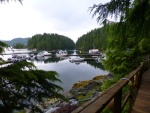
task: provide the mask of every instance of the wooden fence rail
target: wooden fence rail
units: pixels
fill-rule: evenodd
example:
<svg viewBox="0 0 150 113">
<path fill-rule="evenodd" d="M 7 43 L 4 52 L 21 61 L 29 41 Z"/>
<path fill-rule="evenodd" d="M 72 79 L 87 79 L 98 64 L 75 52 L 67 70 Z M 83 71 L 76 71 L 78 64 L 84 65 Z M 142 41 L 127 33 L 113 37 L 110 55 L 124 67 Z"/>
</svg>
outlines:
<svg viewBox="0 0 150 113">
<path fill-rule="evenodd" d="M 124 108 L 125 104 L 126 105 L 128 101 L 129 103 L 129 112 L 131 112 L 135 98 L 136 96 L 140 85 L 143 72 L 142 68 L 148 67 L 149 60 L 148 60 L 143 63 L 143 61 L 140 66 L 129 74 L 127 77 L 123 78 L 115 84 L 102 93 L 96 97 L 85 103 L 81 106 L 72 112 L 73 113 L 100 113 L 106 106 L 111 109 L 114 113 L 121 113 Z M 129 88 L 128 92 L 125 97 L 122 96 L 123 88 L 128 85 L 129 87 Z M 112 106 L 109 105 L 113 104 L 112 105 Z M 145 65 L 146 64 L 148 65 Z"/>
</svg>

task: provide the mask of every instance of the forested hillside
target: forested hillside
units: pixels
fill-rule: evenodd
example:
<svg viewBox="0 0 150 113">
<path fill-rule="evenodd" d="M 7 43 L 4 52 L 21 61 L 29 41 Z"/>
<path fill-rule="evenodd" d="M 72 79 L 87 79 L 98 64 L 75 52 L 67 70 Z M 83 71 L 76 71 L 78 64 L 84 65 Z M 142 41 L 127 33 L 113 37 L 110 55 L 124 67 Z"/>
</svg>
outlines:
<svg viewBox="0 0 150 113">
<path fill-rule="evenodd" d="M 107 37 L 107 48 L 105 52 L 106 56 L 106 60 L 104 62 L 104 66 L 108 71 L 114 75 L 113 80 L 111 81 L 107 80 L 103 88 L 105 89 L 106 88 L 113 84 L 118 80 L 119 80 L 124 77 L 136 68 L 138 67 L 145 57 L 145 56 L 149 55 L 150 51 L 150 32 L 149 28 L 150 24 L 150 15 L 149 17 L 150 9 L 150 4 L 149 0 L 126 0 L 123 2 L 119 0 L 111 0 L 111 1 L 104 4 L 93 5 L 93 7 L 91 7 L 91 12 L 93 12 L 93 16 L 97 16 L 97 21 L 105 26 L 108 26 Z M 112 20 L 116 18 L 117 22 L 115 21 L 111 21 L 110 22 L 109 17 L 113 17 Z"/>
<path fill-rule="evenodd" d="M 106 48 L 106 36 L 107 38 L 106 28 L 102 27 L 103 28 L 100 28 L 92 30 L 88 33 L 83 35 L 79 38 L 78 39 L 76 43 L 76 49 L 83 50 L 87 50 L 95 48 L 101 50 L 105 50 Z"/>
<path fill-rule="evenodd" d="M 64 49 L 62 50 L 67 49 L 67 50 L 70 49 L 75 49 L 75 43 L 69 38 L 61 35 L 55 34 L 50 34 L 44 33 L 43 35 L 41 34 L 37 34 L 33 36 L 32 37 L 32 38 L 28 40 L 28 47 L 29 49 L 33 49 L 35 48 L 39 50 L 51 50 Z"/>
<path fill-rule="evenodd" d="M 10 46 L 13 46 L 18 43 L 25 45 L 27 45 L 28 39 L 30 38 L 15 38 L 9 41 L 2 40 L 4 41 L 2 42 L 4 42 Z"/>
</svg>

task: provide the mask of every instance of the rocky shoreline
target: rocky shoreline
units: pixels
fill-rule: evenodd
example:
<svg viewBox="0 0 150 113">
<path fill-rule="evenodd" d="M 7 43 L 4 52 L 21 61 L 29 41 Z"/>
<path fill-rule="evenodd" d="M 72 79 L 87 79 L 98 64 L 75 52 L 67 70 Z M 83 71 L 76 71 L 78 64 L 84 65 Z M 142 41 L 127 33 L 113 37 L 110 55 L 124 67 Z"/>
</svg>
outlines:
<svg viewBox="0 0 150 113">
<path fill-rule="evenodd" d="M 106 75 L 99 75 L 93 78 L 92 80 L 80 81 L 79 82 L 74 84 L 71 90 L 66 93 L 65 96 L 69 101 L 67 102 L 61 101 L 57 99 L 47 100 L 47 102 L 45 102 L 45 109 L 46 107 L 48 108 L 44 110 L 46 111 L 44 112 L 47 113 L 70 113 L 77 108 L 87 101 L 98 95 L 102 92 L 101 87 L 103 83 L 103 80 L 113 77 L 111 76 L 113 75 L 110 74 Z M 48 107 L 49 106 L 49 109 Z"/>
</svg>

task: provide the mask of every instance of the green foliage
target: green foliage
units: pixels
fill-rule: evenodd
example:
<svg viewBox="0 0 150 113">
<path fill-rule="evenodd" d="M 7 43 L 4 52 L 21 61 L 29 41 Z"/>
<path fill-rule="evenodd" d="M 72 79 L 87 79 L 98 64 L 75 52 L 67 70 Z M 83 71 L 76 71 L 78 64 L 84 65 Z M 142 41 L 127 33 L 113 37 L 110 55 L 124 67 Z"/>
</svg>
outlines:
<svg viewBox="0 0 150 113">
<path fill-rule="evenodd" d="M 81 101 L 85 99 L 85 100 L 91 97 L 91 96 L 93 92 L 92 90 L 90 91 L 89 91 L 85 94 L 87 95 L 82 96 L 84 95 L 80 95 L 76 98 L 80 101 Z"/>
<path fill-rule="evenodd" d="M 44 33 L 43 35 L 39 34 L 32 36 L 32 38 L 28 40 L 28 47 L 29 49 L 33 49 L 35 48 L 39 50 L 51 50 L 64 49 L 62 50 L 69 49 L 75 49 L 75 43 L 69 38 L 61 35 L 55 34 L 50 34 Z"/>
<path fill-rule="evenodd" d="M 4 48 L 6 48 L 6 50 L 9 46 L 5 43 L 1 41 L 0 42 L 0 53 L 4 52 Z"/>
<path fill-rule="evenodd" d="M 91 11 L 92 13 L 93 11 L 93 18 L 95 15 L 96 17 L 98 13 L 97 21 L 106 25 L 107 24 L 113 23 L 111 22 L 113 21 L 109 21 L 108 18 L 109 17 L 113 17 L 115 20 L 119 18 L 120 22 L 122 22 L 126 19 L 126 15 L 127 15 L 129 11 L 129 7 L 131 7 L 132 0 L 111 0 L 111 1 L 104 4 L 97 4 L 99 5 L 94 4 L 93 7 L 90 7 Z"/>
<path fill-rule="evenodd" d="M 128 28 L 133 34 L 136 38 L 149 38 L 150 36 L 149 28 L 150 24 L 150 1 L 148 0 L 134 0 L 134 2 L 132 2 L 132 7 L 130 9 L 129 15 L 127 17 L 126 22 L 129 23 L 129 27 Z"/>
<path fill-rule="evenodd" d="M 104 24 L 107 28 L 106 43 L 106 50 L 105 52 L 106 56 L 106 60 L 103 61 L 104 66 L 109 72 L 113 74 L 113 78 L 112 79 L 108 79 L 104 81 L 102 86 L 102 90 L 104 90 L 108 88 L 119 80 L 127 75 L 132 71 L 139 66 L 143 59 L 146 54 L 147 56 L 150 52 L 150 34 L 149 30 L 150 22 L 150 15 L 149 17 L 150 11 L 150 4 L 149 0 L 132 0 L 134 1 L 128 0 L 123 1 L 121 0 L 111 0 L 110 2 L 103 4 L 93 5 L 93 7 L 91 7 L 91 12 L 93 12 L 93 16 L 97 16 L 98 13 L 97 21 Z M 119 19 L 119 22 L 113 22 L 108 20 L 108 17 L 114 17 L 115 19 Z M 122 112 L 126 112 L 128 107 L 125 107 L 125 110 Z"/>
<path fill-rule="evenodd" d="M 104 63 L 105 68 L 109 70 L 112 74 L 122 77 L 125 76 L 133 70 L 140 65 L 140 63 L 145 55 L 149 54 L 150 49 L 149 48 L 150 44 L 149 43 L 148 44 L 149 40 L 148 38 L 138 39 L 134 38 L 136 37 L 130 37 L 128 33 L 133 34 L 128 31 L 127 32 L 127 28 L 125 29 L 126 33 L 123 34 L 123 30 L 120 29 L 120 31 L 118 30 L 119 24 L 111 24 L 109 30 L 107 40 L 107 48 L 106 55 L 107 59 Z"/>
<path fill-rule="evenodd" d="M 120 77 L 116 76 L 115 76 L 111 79 L 105 79 L 103 82 L 102 86 L 101 87 L 102 91 L 106 90 L 108 88 L 114 84 L 119 80 L 120 80 Z"/>
<path fill-rule="evenodd" d="M 13 48 L 18 49 L 22 49 L 27 47 L 25 45 L 20 43 L 17 43 L 13 45 Z"/>
<path fill-rule="evenodd" d="M 25 108 L 30 109 L 34 111 L 41 112 L 41 111 L 36 105 L 42 102 L 47 98 L 60 98 L 64 99 L 64 97 L 60 94 L 58 92 L 63 89 L 59 86 L 53 83 L 55 82 L 59 82 L 61 81 L 57 78 L 58 74 L 54 71 L 50 71 L 36 70 L 35 66 L 31 63 L 25 62 L 18 62 L 18 63 L 10 65 L 6 67 L 2 68 L 0 68 L 0 93 L 1 91 L 0 98 L 1 101 L 0 106 L 0 110 L 4 112 L 10 113 L 14 110 L 21 110 Z"/>
<path fill-rule="evenodd" d="M 111 1 L 104 4 L 93 5 L 93 7 L 91 7 L 91 12 L 93 12 L 93 16 L 97 16 L 98 13 L 97 21 L 104 24 L 104 25 L 108 27 L 107 37 L 106 52 L 105 50 L 106 56 L 106 60 L 102 62 L 107 70 L 114 75 L 113 79 L 109 80 L 105 80 L 103 83 L 102 89 L 104 90 L 114 84 L 123 77 L 127 75 L 132 71 L 139 66 L 143 59 L 145 55 L 148 55 L 150 51 L 150 33 L 149 29 L 150 23 L 150 4 L 149 0 L 111 0 Z M 114 18 L 119 20 L 119 22 L 113 22 L 108 20 L 108 17 L 114 17 Z M 129 112 L 128 111 L 128 103 L 123 111 L 123 113 Z M 123 95 L 127 90 L 128 86 L 123 90 Z M 106 112 L 108 112 L 107 110 L 106 108 Z"/>
<path fill-rule="evenodd" d="M 58 74 L 56 72 L 52 71 L 50 71 L 36 70 L 35 66 L 31 63 L 25 62 L 18 62 L 20 63 L 13 64 L 3 68 L 0 68 L 0 102 L 1 100 L 0 106 L 0 110 L 4 112 L 10 113 L 14 110 L 22 110 L 26 108 L 26 109 L 30 109 L 34 111 L 41 111 L 36 105 L 42 102 L 47 98 L 60 98 L 64 99 L 64 97 L 60 94 L 58 92 L 63 89 L 59 86 L 53 83 L 55 82 L 59 82 L 61 81 L 57 78 Z"/>
<path fill-rule="evenodd" d="M 107 107 L 105 107 L 102 112 L 99 113 L 114 113 L 107 108 Z"/>
<path fill-rule="evenodd" d="M 124 76 L 133 70 L 138 66 L 140 65 L 140 63 L 145 55 L 149 54 L 150 48 L 149 50 L 150 43 L 149 45 L 150 38 L 149 40 L 150 34 L 148 27 L 150 24 L 150 17 L 148 14 L 150 11 L 150 7 L 149 0 L 145 0 L 141 1 L 137 0 L 131 1 L 132 0 L 127 0 L 123 2 L 119 0 L 111 0 L 110 2 L 103 4 L 95 5 L 91 7 L 91 11 L 93 11 L 93 15 L 94 17 L 97 13 L 98 14 L 98 18 L 97 18 L 100 23 L 104 23 L 105 26 L 106 24 L 108 28 L 107 37 L 107 44 L 106 49 L 107 47 L 106 54 L 107 59 L 104 63 L 105 68 L 109 70 L 113 75 L 122 77 Z M 114 23 L 107 20 L 109 16 L 117 18 L 121 19 L 119 21 L 119 22 Z"/>
<path fill-rule="evenodd" d="M 83 35 L 79 38 L 78 39 L 76 43 L 76 49 L 83 50 L 87 50 L 95 48 L 98 48 L 100 50 L 105 50 L 106 48 L 106 38 L 107 36 L 106 31 L 107 29 L 103 27 L 104 28 L 100 28 L 92 30 L 88 33 Z"/>
<path fill-rule="evenodd" d="M 60 90 L 64 90 L 59 86 L 54 83 L 57 82 L 61 82 L 58 78 L 58 73 L 54 71 L 49 71 L 37 70 L 33 63 L 28 62 L 24 61 L 12 64 L 10 64 L 6 65 L 6 63 L 1 59 L 0 58 L 1 65 L 5 64 L 6 66 L 2 66 L 0 69 L 0 111 L 4 113 L 12 113 L 14 110 L 21 111 L 28 109 L 32 112 L 42 112 L 42 111 L 37 105 L 42 103 L 43 102 L 48 98 L 58 98 L 66 100 L 64 96 L 59 93 Z M 0 52 L 4 52 L 4 48 L 6 48 L 9 46 L 8 45 L 2 42 L 0 42 Z"/>
</svg>

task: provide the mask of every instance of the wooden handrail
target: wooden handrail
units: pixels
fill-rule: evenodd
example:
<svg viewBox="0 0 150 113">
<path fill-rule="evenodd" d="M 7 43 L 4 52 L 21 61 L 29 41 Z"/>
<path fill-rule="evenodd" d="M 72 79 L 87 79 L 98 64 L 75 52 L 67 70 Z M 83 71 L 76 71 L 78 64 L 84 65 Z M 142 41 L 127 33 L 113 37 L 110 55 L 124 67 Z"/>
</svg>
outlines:
<svg viewBox="0 0 150 113">
<path fill-rule="evenodd" d="M 85 103 L 81 106 L 72 112 L 73 113 L 100 113 L 108 104 L 113 103 L 113 112 L 116 113 L 121 113 L 124 108 L 124 107 L 129 100 L 129 113 L 132 109 L 132 107 L 138 90 L 140 85 L 140 81 L 142 76 L 142 70 L 141 70 L 143 67 L 145 62 L 149 62 L 149 60 L 148 60 L 143 63 L 143 61 L 140 66 L 129 74 L 127 77 L 121 79 L 115 84 L 102 93 L 95 97 L 89 101 Z M 129 90 L 129 92 L 123 101 L 122 94 L 122 90 L 128 83 L 130 87 Z"/>
</svg>

